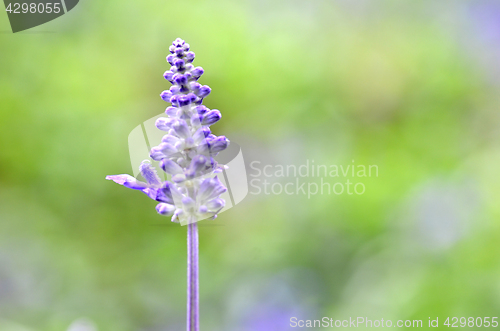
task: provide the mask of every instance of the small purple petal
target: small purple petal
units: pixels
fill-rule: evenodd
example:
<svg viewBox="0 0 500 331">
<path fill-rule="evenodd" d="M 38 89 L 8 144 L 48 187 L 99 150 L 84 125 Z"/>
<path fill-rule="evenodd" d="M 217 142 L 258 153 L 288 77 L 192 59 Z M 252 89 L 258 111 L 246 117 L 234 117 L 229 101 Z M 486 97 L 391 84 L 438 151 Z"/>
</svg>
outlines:
<svg viewBox="0 0 500 331">
<path fill-rule="evenodd" d="M 166 58 L 167 62 L 171 65 L 173 66 L 173 62 L 174 58 L 175 58 L 173 54 L 169 54 Z"/>
<path fill-rule="evenodd" d="M 203 115 L 203 118 L 201 124 L 204 125 L 212 125 L 214 124 L 221 119 L 221 114 L 219 110 L 211 110 L 211 111 Z"/>
<path fill-rule="evenodd" d="M 121 174 L 119 175 L 114 175 L 106 176 L 106 179 L 114 181 L 114 182 L 129 188 L 136 190 L 142 190 L 148 187 L 148 184 L 138 181 L 133 177 L 129 175 L 125 174 Z"/>
<path fill-rule="evenodd" d="M 176 38 L 172 44 L 172 45 L 176 47 L 180 47 L 184 45 L 185 43 L 185 41 L 184 40 L 180 38 Z"/>
<path fill-rule="evenodd" d="M 179 97 L 178 95 L 173 95 L 170 99 L 170 103 L 174 106 L 179 106 L 179 105 L 178 101 Z"/>
<path fill-rule="evenodd" d="M 198 95 L 199 97 L 204 98 L 210 94 L 211 90 L 209 86 L 207 85 L 203 85 L 200 89 Z"/>
<path fill-rule="evenodd" d="M 167 159 L 163 159 L 161 162 L 161 166 L 164 171 L 168 173 L 173 175 L 177 174 L 181 174 L 183 173 L 183 169 L 176 163 L 171 160 Z"/>
<path fill-rule="evenodd" d="M 224 199 L 219 198 L 215 198 L 207 202 L 206 205 L 208 208 L 209 209 L 215 211 L 220 209 L 224 207 L 225 206 L 225 202 Z"/>
<path fill-rule="evenodd" d="M 180 183 L 186 181 L 186 176 L 183 174 L 177 174 L 172 177 L 172 181 L 176 183 Z"/>
<path fill-rule="evenodd" d="M 174 204 L 173 197 L 172 198 L 171 188 L 170 188 L 172 184 L 170 182 L 166 181 L 167 182 L 164 182 L 161 188 L 157 190 L 157 194 L 156 195 L 155 200 L 171 204 Z"/>
<path fill-rule="evenodd" d="M 165 111 L 166 114 L 171 117 L 175 117 L 177 114 L 178 108 L 174 107 L 167 107 Z"/>
<path fill-rule="evenodd" d="M 154 200 L 156 200 L 157 194 L 158 189 L 156 188 L 146 188 L 141 191 L 144 193 L 150 198 Z"/>
<path fill-rule="evenodd" d="M 168 216 L 173 215 L 174 211 L 175 211 L 176 207 L 170 204 L 164 203 L 159 203 L 156 207 L 157 213 L 164 216 Z"/>
<path fill-rule="evenodd" d="M 171 221 L 175 223 L 179 223 L 180 222 L 180 218 L 184 213 L 181 209 L 177 209 L 174 213 L 174 215 L 172 217 Z"/>
<path fill-rule="evenodd" d="M 198 94 L 201 87 L 201 86 L 202 85 L 197 82 L 191 82 L 189 85 L 190 89 L 197 95 Z"/>
<path fill-rule="evenodd" d="M 186 84 L 187 82 L 187 78 L 182 74 L 176 74 L 173 76 L 173 80 L 176 84 L 181 85 Z"/>
<path fill-rule="evenodd" d="M 210 143 L 209 139 L 204 139 L 196 146 L 196 150 L 198 154 L 204 155 L 208 156 L 210 153 Z"/>
<path fill-rule="evenodd" d="M 164 74 L 164 78 L 169 81 L 172 82 L 173 78 L 175 74 L 171 71 L 166 71 Z"/>
<path fill-rule="evenodd" d="M 172 93 L 168 90 L 164 90 L 166 91 L 163 91 L 160 95 L 161 98 L 165 101 L 169 102 L 171 97 L 172 97 Z"/>
<path fill-rule="evenodd" d="M 184 205 L 189 208 L 194 206 L 195 205 L 195 201 L 192 198 L 188 197 L 184 197 L 182 200 L 183 205 Z"/>
<path fill-rule="evenodd" d="M 197 98 L 197 97 L 194 93 L 190 93 L 185 96 L 188 98 L 190 103 L 193 103 Z"/>
<path fill-rule="evenodd" d="M 195 57 L 195 53 L 193 52 L 187 52 L 185 56 L 186 56 L 186 59 L 190 62 L 192 62 L 193 61 Z"/>
<path fill-rule="evenodd" d="M 175 120 L 168 118 L 161 117 L 156 120 L 155 125 L 158 129 L 165 131 L 169 131 L 171 129 L 172 125 L 175 121 Z"/>
<path fill-rule="evenodd" d="M 182 107 L 187 105 L 190 104 L 190 98 L 187 96 L 181 96 L 181 98 L 180 96 L 178 100 L 179 102 L 179 106 Z"/>
<path fill-rule="evenodd" d="M 198 114 L 194 114 L 190 119 L 191 124 L 193 127 L 197 127 L 201 126 L 202 122 L 203 116 Z"/>
<path fill-rule="evenodd" d="M 195 107 L 195 111 L 199 114 L 202 115 L 208 112 L 209 110 L 206 106 L 202 105 L 200 105 Z"/>
<path fill-rule="evenodd" d="M 202 155 L 199 155 L 192 159 L 190 166 L 190 168 L 197 172 L 203 170 L 206 164 L 207 160 L 207 158 L 206 157 Z"/>
<path fill-rule="evenodd" d="M 211 134 L 211 132 L 209 128 L 207 127 L 200 127 L 193 135 L 193 139 L 196 144 L 200 144 L 205 138 Z"/>
<path fill-rule="evenodd" d="M 178 151 L 174 146 L 168 143 L 164 142 L 161 143 L 161 144 L 152 148 L 150 152 L 150 156 L 153 160 L 158 161 L 162 160 L 163 158 L 171 156 L 173 154 L 177 153 Z"/>
<path fill-rule="evenodd" d="M 200 172 L 206 168 L 207 158 L 202 155 L 196 155 L 192 160 L 186 173 L 187 178 L 193 178 Z"/>
<path fill-rule="evenodd" d="M 164 135 L 162 139 L 162 142 L 167 143 L 173 146 L 175 146 L 180 140 L 180 139 L 172 135 L 168 134 L 166 135 Z"/>
<path fill-rule="evenodd" d="M 194 68 L 191 72 L 192 74 L 195 78 L 199 78 L 204 72 L 204 71 L 202 67 L 198 67 Z"/>
<path fill-rule="evenodd" d="M 185 63 L 185 61 L 181 59 L 176 59 L 175 61 L 174 59 L 174 64 L 177 68 L 179 70 L 183 70 Z"/>
<path fill-rule="evenodd" d="M 227 190 L 220 182 L 217 177 L 210 179 L 206 179 L 201 183 L 199 191 L 199 196 L 200 196 L 202 200 L 210 200 L 219 196 Z"/>
<path fill-rule="evenodd" d="M 176 94 L 180 92 L 180 87 L 175 85 L 174 85 L 169 88 L 171 89 L 169 89 L 172 94 Z"/>
<path fill-rule="evenodd" d="M 217 153 L 227 148 L 230 142 L 225 136 L 219 136 L 221 137 L 217 137 L 210 145 L 210 149 L 211 153 Z"/>
<path fill-rule="evenodd" d="M 176 132 L 177 135 L 183 138 L 187 138 L 191 136 L 189 129 L 189 128 L 184 120 L 178 120 L 172 125 L 172 129 Z"/>
</svg>

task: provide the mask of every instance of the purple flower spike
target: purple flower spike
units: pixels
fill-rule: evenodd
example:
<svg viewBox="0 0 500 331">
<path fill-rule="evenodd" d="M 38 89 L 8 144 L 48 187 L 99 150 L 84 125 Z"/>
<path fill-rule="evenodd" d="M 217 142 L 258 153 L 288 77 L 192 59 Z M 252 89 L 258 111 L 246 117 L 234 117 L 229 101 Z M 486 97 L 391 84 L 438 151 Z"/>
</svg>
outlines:
<svg viewBox="0 0 500 331">
<path fill-rule="evenodd" d="M 204 71 L 202 67 L 194 67 L 195 54 L 184 40 L 177 38 L 169 48 L 170 54 L 165 58 L 171 66 L 162 76 L 173 85 L 159 95 L 163 100 L 172 103 L 165 111 L 166 117 L 159 118 L 155 124 L 158 129 L 166 132 L 159 144 L 151 148 L 150 157 L 159 162 L 161 169 L 173 177 L 170 181 L 162 181 L 149 160 L 141 162 L 140 171 L 146 182 L 139 181 L 135 178 L 126 174 L 107 176 L 106 178 L 126 187 L 141 191 L 157 202 L 156 209 L 157 213 L 163 216 L 171 216 L 172 222 L 188 225 L 188 270 L 187 331 L 199 331 L 198 238 L 197 221 L 216 218 L 218 213 L 225 207 L 225 201 L 221 197 L 227 190 L 216 176 L 225 168 L 215 161 L 212 157 L 229 146 L 229 140 L 224 136 L 213 136 L 209 127 L 221 119 L 221 111 L 209 109 L 202 104 L 204 99 L 212 92 L 209 86 L 198 83 L 198 79 L 203 75 Z"/>
</svg>

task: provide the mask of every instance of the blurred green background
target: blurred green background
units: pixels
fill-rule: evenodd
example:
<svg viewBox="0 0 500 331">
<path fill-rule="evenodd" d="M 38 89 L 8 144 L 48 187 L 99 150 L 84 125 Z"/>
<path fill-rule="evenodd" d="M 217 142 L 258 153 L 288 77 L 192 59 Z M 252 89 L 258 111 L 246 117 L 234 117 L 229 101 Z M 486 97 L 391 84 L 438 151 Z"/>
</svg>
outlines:
<svg viewBox="0 0 500 331">
<path fill-rule="evenodd" d="M 76 319 L 87 318 L 100 331 L 177 331 L 185 329 L 186 229 L 156 214 L 153 200 L 103 179 L 108 174 L 132 173 L 126 137 L 134 127 L 163 111 L 166 106 L 158 94 L 170 85 L 161 75 L 170 67 L 165 60 L 171 41 L 181 36 L 197 55 L 195 62 L 206 70 L 200 81 L 213 89 L 205 104 L 222 112 L 223 118 L 212 130 L 240 144 L 247 163 L 303 165 L 308 159 L 325 165 L 375 164 L 380 176 L 362 179 L 367 191 L 361 195 L 270 195 L 250 193 L 242 203 L 220 215 L 216 222 L 200 222 L 201 322 L 202 330 L 290 330 L 289 318 L 309 319 L 363 317 L 375 319 L 422 319 L 425 327 L 429 318 L 498 316 L 500 309 L 500 177 L 497 170 L 500 159 L 500 2 L 491 0 L 423 1 L 359 0 L 327 1 L 113 1 L 83 1 L 67 15 L 33 29 L 12 35 L 6 13 L 0 16 L 0 331 L 65 331 Z M 277 182 L 295 180 L 288 178 L 270 178 Z"/>
</svg>

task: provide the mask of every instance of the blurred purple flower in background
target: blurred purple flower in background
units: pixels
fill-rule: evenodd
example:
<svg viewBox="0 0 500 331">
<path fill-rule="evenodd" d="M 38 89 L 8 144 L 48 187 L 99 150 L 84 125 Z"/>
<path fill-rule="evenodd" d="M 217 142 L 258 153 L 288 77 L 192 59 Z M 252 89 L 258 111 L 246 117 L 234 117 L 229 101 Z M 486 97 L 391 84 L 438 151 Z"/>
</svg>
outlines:
<svg viewBox="0 0 500 331">
<path fill-rule="evenodd" d="M 472 54 L 483 68 L 486 74 L 491 77 L 492 81 L 495 85 L 500 83 L 500 63 L 498 59 L 500 56 L 500 2 L 488 0 L 482 0 L 478 1 L 470 1 L 466 2 L 464 10 L 463 25 L 462 31 L 460 31 L 460 39 L 465 41 L 468 52 Z"/>
<path fill-rule="evenodd" d="M 470 17 L 476 28 L 477 36 L 484 41 L 498 44 L 495 46 L 500 46 L 500 2 L 496 1 L 475 1 L 470 4 L 468 12 Z"/>
<path fill-rule="evenodd" d="M 301 319 L 314 318 L 318 317 L 317 303 L 322 283 L 315 273 L 307 269 L 289 269 L 269 278 L 263 278 L 255 274 L 250 278 L 241 280 L 228 299 L 227 322 L 225 330 L 256 331 L 281 331 L 295 329 L 290 326 L 290 318 L 295 317 Z"/>
<path fill-rule="evenodd" d="M 83 318 L 75 321 L 70 325 L 67 331 L 96 331 L 98 330 L 94 323 L 87 319 Z"/>
</svg>

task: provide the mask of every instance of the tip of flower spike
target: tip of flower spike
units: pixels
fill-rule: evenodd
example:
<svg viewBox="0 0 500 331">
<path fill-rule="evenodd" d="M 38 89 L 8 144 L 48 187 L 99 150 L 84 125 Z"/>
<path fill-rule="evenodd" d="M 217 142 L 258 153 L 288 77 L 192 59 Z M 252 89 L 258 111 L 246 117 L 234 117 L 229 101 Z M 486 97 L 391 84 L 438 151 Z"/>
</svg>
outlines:
<svg viewBox="0 0 500 331">
<path fill-rule="evenodd" d="M 172 45 L 178 47 L 182 46 L 186 43 L 185 42 L 184 40 L 180 38 L 176 38 L 173 42 Z"/>
</svg>

